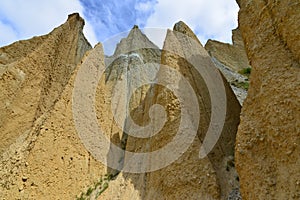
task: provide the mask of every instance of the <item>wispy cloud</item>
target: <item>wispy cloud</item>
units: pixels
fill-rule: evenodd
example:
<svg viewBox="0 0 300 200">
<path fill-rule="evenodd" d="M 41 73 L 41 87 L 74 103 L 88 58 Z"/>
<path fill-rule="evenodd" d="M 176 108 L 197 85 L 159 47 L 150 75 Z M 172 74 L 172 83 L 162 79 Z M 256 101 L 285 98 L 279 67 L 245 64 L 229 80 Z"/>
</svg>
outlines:
<svg viewBox="0 0 300 200">
<path fill-rule="evenodd" d="M 58 26 L 66 20 L 68 14 L 75 12 L 79 12 L 83 17 L 83 11 L 84 9 L 78 0 L 42 0 L 44 1 L 36 0 L 13 0 L 15 1 L 7 0 L 0 0 L 0 46 L 6 45 L 11 43 L 17 40 L 23 39 L 27 39 L 37 35 L 41 35 L 49 33 L 53 28 Z M 93 45 L 97 40 L 92 27 L 87 21 L 86 26 L 84 30 L 88 39 Z"/>
<path fill-rule="evenodd" d="M 3 22 L 4 21 L 0 21 L 0 46 L 11 43 L 12 42 L 18 39 L 17 34 L 13 27 L 8 24 Z"/>
<path fill-rule="evenodd" d="M 238 6 L 235 1 L 213 0 L 186 0 L 182 1 L 166 0 L 158 0 L 158 3 L 154 7 L 154 13 L 149 17 L 147 21 L 146 26 L 151 27 L 172 27 L 176 21 L 182 20 L 187 23 L 195 32 L 202 43 L 205 43 L 207 39 L 214 39 L 225 42 L 231 42 L 231 30 L 237 27 L 237 22 Z"/>
<path fill-rule="evenodd" d="M 97 37 L 99 41 L 103 41 L 121 32 L 127 31 L 133 27 L 136 24 L 143 28 L 146 24 L 145 23 L 149 16 L 154 12 L 153 7 L 157 1 L 153 0 L 108 0 L 110 1 L 104 0 L 95 1 L 93 0 L 80 0 L 80 1 L 84 8 L 84 14 L 89 22 L 90 21 L 94 28 L 96 32 Z"/>
<path fill-rule="evenodd" d="M 205 43 L 208 38 L 215 39 L 226 42 L 231 42 L 231 30 L 237 26 L 237 17 L 238 7 L 235 1 L 213 0 L 186 0 L 182 1 L 174 0 L 94 0 L 16 0 L 0 0 L 0 46 L 6 45 L 20 39 L 27 39 L 37 35 L 48 34 L 53 28 L 58 26 L 66 20 L 68 14 L 78 12 L 85 18 L 86 24 L 84 32 L 89 41 L 94 44 L 98 41 L 102 42 L 116 34 L 130 30 L 135 23 L 141 28 L 147 27 L 166 28 L 170 28 L 179 20 L 185 21 L 195 32 L 201 41 Z"/>
<path fill-rule="evenodd" d="M 97 38 L 101 43 L 119 33 L 130 30 L 135 23 L 141 28 L 147 27 L 158 28 L 172 28 L 177 21 L 181 20 L 187 23 L 197 35 L 200 40 L 203 44 L 206 43 L 207 39 L 214 39 L 225 42 L 231 42 L 231 30 L 237 27 L 237 19 L 238 7 L 235 1 L 213 0 L 187 0 L 183 1 L 173 0 L 112 0 L 109 1 L 105 0 L 93 1 L 95 0 L 80 0 L 80 1 L 84 8 L 84 14 L 89 22 L 90 21 L 96 32 Z M 160 33 L 165 33 L 164 31 L 147 29 L 146 33 L 151 40 L 155 42 L 160 46 L 165 35 L 157 35 Z M 116 39 L 112 40 L 117 43 Z"/>
</svg>

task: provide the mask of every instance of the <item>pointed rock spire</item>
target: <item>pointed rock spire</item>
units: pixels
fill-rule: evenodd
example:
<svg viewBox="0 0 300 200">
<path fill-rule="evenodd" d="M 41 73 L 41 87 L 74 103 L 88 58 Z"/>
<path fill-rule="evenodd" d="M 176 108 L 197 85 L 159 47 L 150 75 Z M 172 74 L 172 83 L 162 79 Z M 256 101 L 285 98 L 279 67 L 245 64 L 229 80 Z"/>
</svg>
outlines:
<svg viewBox="0 0 300 200">
<path fill-rule="evenodd" d="M 137 25 L 134 25 L 133 27 L 126 38 L 123 38 L 117 45 L 116 49 L 114 53 L 115 56 L 121 54 L 136 50 L 145 48 L 149 48 L 158 49 L 158 48 L 154 43 L 150 41 L 146 35 L 141 31 Z"/>
<path fill-rule="evenodd" d="M 176 23 L 173 28 L 173 31 L 176 31 L 184 34 L 194 39 L 201 44 L 201 43 L 197 37 L 194 33 L 189 26 L 182 21 L 180 21 Z"/>
</svg>

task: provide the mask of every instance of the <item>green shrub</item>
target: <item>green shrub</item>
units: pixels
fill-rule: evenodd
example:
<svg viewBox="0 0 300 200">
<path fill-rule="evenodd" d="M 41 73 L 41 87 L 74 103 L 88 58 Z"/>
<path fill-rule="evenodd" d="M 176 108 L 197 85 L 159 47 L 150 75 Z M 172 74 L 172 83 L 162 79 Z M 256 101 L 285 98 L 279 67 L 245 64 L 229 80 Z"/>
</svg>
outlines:
<svg viewBox="0 0 300 200">
<path fill-rule="evenodd" d="M 240 74 L 248 76 L 251 74 L 251 68 L 249 67 L 247 68 L 245 68 L 239 71 Z"/>
<path fill-rule="evenodd" d="M 96 198 L 98 198 L 101 193 L 102 193 L 107 189 L 109 185 L 109 181 L 110 181 L 116 176 L 109 174 L 107 174 L 103 176 L 105 177 L 101 177 L 99 181 L 94 184 L 94 186 L 88 188 L 88 190 L 84 193 L 83 191 L 80 196 L 81 197 L 76 197 L 77 200 L 82 200 L 89 199 L 91 194 L 92 194 L 94 190 L 99 190 L 96 194 Z"/>
<path fill-rule="evenodd" d="M 230 85 L 233 85 L 239 88 L 244 88 L 242 89 L 248 90 L 249 86 L 249 83 L 247 82 L 241 82 L 235 81 L 230 83 L 232 84 Z"/>
<path fill-rule="evenodd" d="M 90 187 L 90 189 L 89 187 L 86 193 L 86 196 L 88 196 L 92 194 L 93 190 L 94 189 Z"/>
</svg>

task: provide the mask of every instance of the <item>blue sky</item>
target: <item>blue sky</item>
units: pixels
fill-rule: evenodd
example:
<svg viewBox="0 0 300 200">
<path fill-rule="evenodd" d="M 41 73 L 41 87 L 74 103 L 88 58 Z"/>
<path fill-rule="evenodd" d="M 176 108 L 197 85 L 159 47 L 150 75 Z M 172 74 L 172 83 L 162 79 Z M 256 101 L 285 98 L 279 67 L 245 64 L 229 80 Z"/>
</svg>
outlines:
<svg viewBox="0 0 300 200">
<path fill-rule="evenodd" d="M 61 24 L 67 19 L 67 15 L 74 12 L 79 12 L 86 22 L 84 33 L 93 46 L 98 42 L 102 42 L 119 33 L 130 30 L 135 23 L 141 28 L 147 27 L 158 28 L 172 28 L 175 23 L 180 20 L 186 22 L 194 31 L 204 45 L 208 39 L 214 39 L 225 42 L 231 43 L 231 30 L 237 27 L 237 19 L 238 7 L 235 0 L 223 1 L 225 0 L 186 0 L 182 1 L 176 0 L 42 0 L 0 0 L 0 47 L 21 39 L 27 39 L 34 36 L 46 34 Z"/>
</svg>

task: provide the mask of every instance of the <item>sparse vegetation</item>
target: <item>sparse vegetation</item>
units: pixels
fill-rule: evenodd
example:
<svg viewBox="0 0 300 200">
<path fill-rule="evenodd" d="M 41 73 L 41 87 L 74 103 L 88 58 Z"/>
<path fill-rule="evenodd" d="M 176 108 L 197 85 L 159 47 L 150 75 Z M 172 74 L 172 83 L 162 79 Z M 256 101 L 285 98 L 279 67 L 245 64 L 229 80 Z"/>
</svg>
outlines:
<svg viewBox="0 0 300 200">
<path fill-rule="evenodd" d="M 96 196 L 99 197 L 108 187 L 108 182 L 105 182 L 102 186 L 101 190 L 99 190 Z"/>
<path fill-rule="evenodd" d="M 97 182 L 92 186 L 88 188 L 86 192 L 82 192 L 79 197 L 76 197 L 76 200 L 86 200 L 91 199 L 92 195 L 93 196 L 95 197 L 92 199 L 97 199 L 108 187 L 109 186 L 109 182 L 114 178 L 115 178 L 115 176 L 111 174 L 107 174 L 103 176 L 105 177 L 101 177 L 98 182 Z"/>
<path fill-rule="evenodd" d="M 246 90 L 250 89 L 249 88 L 249 83 L 247 82 L 242 82 L 241 81 L 240 86 Z"/>
<path fill-rule="evenodd" d="M 90 189 L 89 187 L 86 193 L 87 196 L 90 196 L 92 193 L 94 189 L 95 188 L 90 187 Z"/>
<path fill-rule="evenodd" d="M 250 76 L 251 72 L 251 68 L 249 67 L 247 68 L 245 68 L 239 71 L 239 73 L 248 77 Z"/>
<path fill-rule="evenodd" d="M 242 88 L 246 90 L 248 90 L 249 86 L 249 82 L 241 82 L 235 81 L 230 83 L 233 84 L 231 85 L 238 87 L 238 88 Z"/>
</svg>

